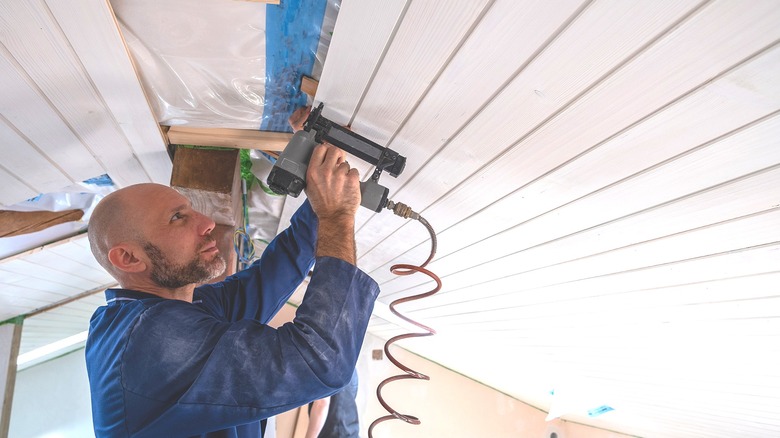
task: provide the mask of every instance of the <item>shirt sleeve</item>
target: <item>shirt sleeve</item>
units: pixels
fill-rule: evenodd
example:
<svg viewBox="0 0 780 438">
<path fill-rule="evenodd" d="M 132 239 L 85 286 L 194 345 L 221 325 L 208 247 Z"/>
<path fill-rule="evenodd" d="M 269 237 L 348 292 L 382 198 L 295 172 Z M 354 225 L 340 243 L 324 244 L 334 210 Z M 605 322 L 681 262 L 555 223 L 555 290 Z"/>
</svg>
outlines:
<svg viewBox="0 0 780 438">
<path fill-rule="evenodd" d="M 318 221 L 307 199 L 291 218 L 291 225 L 274 239 L 264 251 L 260 259 L 244 270 L 229 277 L 223 282 L 202 286 L 196 289 L 195 300 L 200 300 L 202 306 L 215 315 L 227 321 L 234 322 L 243 319 L 252 319 L 265 324 L 276 314 L 308 274 L 314 264 Z"/>
<path fill-rule="evenodd" d="M 293 321 L 275 329 L 250 319 L 231 323 L 220 321 L 197 307 L 185 302 L 170 300 L 154 305 L 142 313 L 134 327 L 126 348 L 122 377 L 126 403 L 128 427 L 131 435 L 145 437 L 192 435 L 260 420 L 332 394 L 347 384 L 350 380 L 379 288 L 372 279 L 352 265 L 339 259 L 324 257 L 319 259 L 304 299 Z"/>
</svg>

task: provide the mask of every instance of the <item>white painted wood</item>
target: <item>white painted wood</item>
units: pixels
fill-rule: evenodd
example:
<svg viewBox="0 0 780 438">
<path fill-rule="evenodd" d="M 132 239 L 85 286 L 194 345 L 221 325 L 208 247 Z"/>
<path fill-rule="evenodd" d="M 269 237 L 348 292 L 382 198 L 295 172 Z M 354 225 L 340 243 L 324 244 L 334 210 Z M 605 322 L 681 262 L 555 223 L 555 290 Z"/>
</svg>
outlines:
<svg viewBox="0 0 780 438">
<path fill-rule="evenodd" d="M 780 73 L 780 49 L 776 49 L 717 81 L 713 82 L 682 101 L 657 114 L 619 136 L 610 139 L 584 155 L 556 169 L 549 174 L 519 189 L 472 216 L 462 220 L 448 229 L 440 231 L 438 260 L 512 226 L 525 222 L 595 191 L 604 188 L 651 166 L 698 147 L 705 147 L 708 141 L 721 136 L 743 125 L 780 109 L 780 85 L 775 79 Z M 428 243 L 424 243 L 403 258 L 417 260 L 428 251 Z M 371 273 L 380 281 L 388 276 L 383 274 L 389 264 Z M 771 192 L 762 189 L 772 187 L 770 183 L 763 187 L 753 187 L 768 196 Z M 503 242 L 515 240 L 509 235 L 503 235 Z M 726 196 L 724 199 L 743 199 L 744 193 L 738 197 Z M 448 263 L 449 269 L 460 269 Z M 362 262 L 371 265 L 365 256 Z M 620 163 L 606 167 L 605 163 Z"/>
<path fill-rule="evenodd" d="M 107 0 L 80 0 L 56 1 L 46 0 L 46 4 L 56 20 L 103 101 L 113 116 L 112 122 L 117 124 L 129 144 L 133 154 L 140 162 L 153 182 L 169 185 L 173 164 L 168 156 L 165 142 L 135 70 L 110 6 Z"/>
<path fill-rule="evenodd" d="M 71 184 L 71 180 L 35 149 L 30 146 L 29 142 L 4 119 L 0 115 L 0 154 L 3 158 L 3 165 L 9 172 L 13 172 L 16 178 L 26 180 L 40 193 L 55 191 Z"/>
<path fill-rule="evenodd" d="M 466 125 L 442 138 L 449 138 L 445 146 L 430 162 L 423 156 L 423 172 L 406 184 L 392 196 L 424 212 L 429 204 L 448 192 L 467 176 L 476 171 L 530 132 L 622 63 L 640 48 L 652 41 L 677 22 L 695 6 L 695 2 L 675 2 L 673 6 L 654 2 L 646 5 L 651 19 L 642 14 L 632 15 L 629 11 L 633 5 L 610 2 L 593 4 L 539 55 L 490 100 Z M 360 232 L 372 236 L 380 236 L 370 240 L 373 244 L 361 245 L 358 250 L 360 257 L 380 238 L 387 236 L 392 228 L 378 224 L 364 226 Z M 518 165 L 514 164 L 509 178 L 507 173 L 500 175 L 505 184 L 519 182 Z M 488 203 L 502 194 L 500 186 L 481 197 Z M 441 227 L 449 227 L 449 222 L 434 221 Z M 501 162 L 506 163 L 512 159 L 502 155 Z M 598 33 L 586 32 L 585 29 L 601 29 Z M 527 149 L 516 145 L 517 152 Z M 537 95 L 534 90 L 540 90 L 544 97 Z M 558 75 L 559 71 L 566 71 L 567 75 Z M 435 215 L 427 219 L 439 219 Z"/>
<path fill-rule="evenodd" d="M 82 278 L 72 273 L 64 272 L 53 269 L 46 266 L 41 266 L 29 261 L 22 259 L 17 260 L 13 260 L 0 266 L 0 271 L 6 272 L 11 271 L 19 275 L 35 278 L 66 286 L 70 286 L 85 291 L 100 286 L 101 283 L 93 280 Z"/>
<path fill-rule="evenodd" d="M 329 47 L 327 62 L 325 63 L 315 99 L 315 103 L 324 102 L 326 107 L 323 115 L 336 122 L 343 125 L 349 124 L 353 118 L 359 103 L 378 65 L 381 61 L 387 44 L 395 28 L 397 20 L 402 16 L 408 0 L 375 0 L 371 1 L 345 1 L 340 7 L 337 21 Z"/>
<path fill-rule="evenodd" d="M 447 64 L 452 53 L 470 33 L 475 22 L 492 2 L 487 0 L 457 0 L 445 2 L 411 1 L 404 17 L 360 105 L 352 126 L 355 131 L 382 144 L 386 143 L 426 91 L 430 84 Z"/>
<path fill-rule="evenodd" d="M 497 234 L 445 259 L 440 264 L 446 265 L 442 274 L 456 272 L 469 266 L 500 258 L 504 254 L 515 253 L 610 221 L 628 215 L 633 214 L 715 186 L 723 182 L 758 171 L 768 164 L 780 163 L 779 141 L 780 135 L 780 116 L 775 116 L 763 122 L 740 131 L 722 140 L 641 173 L 634 177 L 582 198 L 527 221 L 505 233 Z M 775 205 L 778 199 L 770 189 L 773 185 L 771 181 L 763 180 L 762 185 L 756 188 L 760 194 L 768 196 L 756 211 Z M 718 198 L 712 199 L 708 204 L 703 203 L 698 207 L 703 208 L 708 205 L 738 203 L 742 206 L 741 197 Z M 633 236 L 642 236 L 644 231 L 627 228 L 622 230 Z M 511 266 L 529 270 L 527 262 Z M 667 211 L 676 217 L 681 213 L 673 208 Z M 502 272 L 505 266 L 493 265 L 497 272 Z M 680 232 L 687 225 L 683 222 L 678 222 Z M 513 242 L 512 246 L 507 246 L 505 242 Z M 660 229 L 654 224 L 653 231 Z M 609 230 L 598 230 L 601 234 Z"/>
<path fill-rule="evenodd" d="M 632 215 L 575 233 L 565 237 L 530 246 L 524 250 L 513 247 L 508 249 L 518 257 L 512 257 L 512 268 L 504 267 L 504 272 L 527 271 L 607 251 L 631 244 L 650 240 L 765 210 L 777 205 L 778 198 L 769 188 L 780 186 L 780 167 L 769 171 L 665 204 L 636 215 Z M 469 268 L 462 266 L 461 256 L 471 258 L 469 266 L 475 266 L 475 272 L 485 268 L 477 262 L 484 262 L 483 250 L 489 241 L 483 241 L 463 251 L 457 252 L 432 264 L 430 268 L 439 273 L 445 283 L 461 285 L 457 278 L 459 272 Z M 401 277 L 382 284 L 382 289 L 387 299 L 395 292 L 401 291 L 423 283 L 420 278 Z M 531 236 L 523 237 L 522 226 L 500 234 L 496 240 L 506 242 L 521 242 Z M 487 252 L 487 257 L 496 260 L 496 265 L 503 265 L 509 258 L 499 259 L 499 255 Z M 502 246 L 505 253 L 507 244 Z M 495 266 L 491 262 L 490 270 Z"/>
<path fill-rule="evenodd" d="M 602 276 L 596 276 L 573 282 L 565 282 L 555 283 L 555 279 L 550 279 L 551 284 L 536 288 L 523 284 L 513 277 L 507 277 L 472 286 L 438 294 L 426 300 L 423 305 L 427 308 L 440 308 L 448 302 L 458 302 L 476 298 L 483 299 L 492 296 L 498 308 L 518 303 L 528 305 L 536 303 L 554 302 L 591 296 L 606 295 L 638 290 L 648 290 L 692 283 L 775 272 L 780 261 L 779 243 L 769 243 L 757 247 L 656 266 L 649 267 Z M 487 317 L 475 313 L 471 316 L 478 319 Z M 416 303 L 410 303 L 406 306 L 413 309 Z M 424 311 L 420 316 L 425 316 Z"/>
<path fill-rule="evenodd" d="M 86 266 L 78 262 L 71 260 L 52 251 L 41 251 L 25 258 L 26 261 L 32 263 L 48 267 L 52 272 L 68 274 L 88 281 L 100 284 L 111 282 L 113 277 L 104 270 Z"/>
<path fill-rule="evenodd" d="M 770 318 L 774 316 L 773 306 L 767 304 L 777 297 L 769 281 L 776 279 L 776 273 L 770 273 L 691 285 L 685 285 L 648 291 L 644 290 L 608 295 L 591 296 L 565 301 L 523 304 L 522 294 L 505 298 L 501 308 L 484 305 L 495 300 L 475 300 L 453 304 L 441 309 L 429 308 L 418 313 L 435 326 L 445 324 L 449 329 L 462 324 L 462 330 L 478 324 L 481 330 L 506 330 L 498 336 L 511 336 L 512 331 L 524 329 L 542 325 L 548 329 L 576 326 L 593 331 L 595 327 L 605 328 L 610 333 L 609 327 L 619 327 L 623 330 L 631 330 L 635 327 L 650 324 L 660 324 L 665 321 L 693 321 L 698 319 L 711 320 L 735 318 Z M 595 337 L 609 337 L 615 335 L 609 334 L 591 333 Z M 717 297 L 707 296 L 711 289 L 715 290 Z M 513 340 L 503 337 L 507 343 L 514 344 Z M 749 290 L 740 289 L 746 286 L 754 286 Z"/>
<path fill-rule="evenodd" d="M 58 112 L 47 99 L 39 88 L 4 46 L 0 46 L 0 78 L 4 85 L 0 90 L 0 113 L 6 125 L 32 144 L 38 152 L 46 155 L 51 163 L 40 163 L 41 170 L 32 172 L 27 170 L 18 177 L 30 179 L 29 186 L 41 185 L 47 188 L 50 184 L 58 182 L 56 173 L 43 175 L 49 166 L 56 165 L 68 180 L 58 188 L 98 175 L 104 171 L 89 151 L 74 134 Z M 19 145 L 18 154 L 26 153 L 24 150 L 32 146 Z M 18 197 L 12 203 L 23 201 L 27 198 Z M 37 153 L 31 150 L 27 155 Z"/>
<path fill-rule="evenodd" d="M 104 270 L 95 259 L 91 252 L 88 243 L 87 235 L 83 233 L 78 240 L 82 240 L 88 245 L 82 245 L 76 241 L 69 242 L 65 244 L 46 248 L 52 253 L 66 258 L 72 262 L 77 263 L 80 265 L 75 268 L 80 269 L 88 269 L 96 271 L 105 272 Z"/>
<path fill-rule="evenodd" d="M 14 285 L 3 284 L 3 290 L 0 294 L 0 298 L 4 306 L 3 311 L 8 306 L 24 306 L 24 313 L 67 298 L 67 294 Z M 5 319 L 12 317 L 19 315 L 18 314 L 6 315 Z"/>
<path fill-rule="evenodd" d="M 37 195 L 36 191 L 22 181 L 16 176 L 9 172 L 5 167 L 0 164 L 0 206 L 11 205 L 33 197 Z"/>
<path fill-rule="evenodd" d="M 525 122 L 545 113 L 514 114 L 515 111 L 529 110 L 529 105 L 517 102 L 523 96 L 509 92 L 511 85 L 441 153 L 426 167 L 425 178 L 407 187 L 413 205 L 419 200 L 426 217 L 445 228 L 458 220 L 445 212 L 458 211 L 460 216 L 476 212 L 503 196 L 532 181 L 679 98 L 716 76 L 718 71 L 731 68 L 780 37 L 780 30 L 771 24 L 770 16 L 779 12 L 762 3 L 764 9 L 735 11 L 732 3 L 716 3 L 696 14 L 666 37 L 645 51 L 530 134 L 523 136 Z M 512 138 L 523 138 L 495 161 L 478 169 L 479 162 L 455 161 L 454 155 L 487 136 L 496 141 L 489 148 L 499 146 L 498 150 L 512 144 Z M 457 191 L 436 202 L 434 209 L 426 210 L 424 206 L 444 191 L 436 180 L 444 175 L 467 174 L 473 170 L 477 172 L 459 183 Z M 660 63 L 675 71 L 676 79 L 654 84 L 651 91 L 646 87 L 636 87 L 635 83 L 651 83 L 653 67 Z M 487 130 L 496 127 L 496 118 L 513 110 L 511 119 L 519 121 L 491 134 Z M 362 228 L 361 233 L 378 236 L 374 241 L 389 235 L 392 228 L 379 225 Z M 739 30 L 749 45 L 733 45 L 728 35 Z M 718 38 L 705 38 L 698 35 L 719 28 Z M 703 60 L 699 54 L 718 52 L 717 58 Z M 517 79 L 512 85 L 523 83 Z M 752 22 L 748 31 L 746 22 Z"/>
<path fill-rule="evenodd" d="M 2 43 L 18 64 L 33 81 L 71 129 L 119 186 L 151 180 L 134 155 L 127 140 L 111 116 L 107 115 L 105 104 L 96 91 L 93 84 L 86 74 L 80 61 L 42 0 L 24 1 L 16 0 L 0 4 L 0 27 L 3 33 Z M 74 173 L 70 166 L 79 167 L 78 161 L 69 161 L 60 163 L 66 171 Z M 45 129 L 45 125 L 38 125 L 36 129 Z"/>
<path fill-rule="evenodd" d="M 759 171 L 769 165 L 780 163 L 780 115 L 731 136 L 721 141 L 686 155 L 663 166 L 654 168 L 610 188 L 551 212 L 551 216 L 544 220 L 530 221 L 522 225 L 523 234 L 529 241 L 512 240 L 518 250 L 600 224 L 612 219 L 643 210 L 717 185 L 723 182 Z M 493 239 L 493 248 L 505 247 L 500 250 L 506 253 L 506 240 Z M 737 202 L 738 199 L 724 200 L 719 202 Z M 516 228 L 515 236 L 519 235 L 520 228 Z M 561 223 L 566 218 L 566 224 Z"/>
</svg>

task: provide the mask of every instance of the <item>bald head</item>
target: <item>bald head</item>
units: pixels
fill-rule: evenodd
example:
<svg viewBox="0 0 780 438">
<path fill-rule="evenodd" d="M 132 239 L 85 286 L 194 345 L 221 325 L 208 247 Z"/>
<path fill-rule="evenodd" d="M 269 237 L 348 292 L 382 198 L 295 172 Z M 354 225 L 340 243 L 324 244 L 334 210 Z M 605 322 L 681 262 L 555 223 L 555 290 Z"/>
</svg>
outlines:
<svg viewBox="0 0 780 438">
<path fill-rule="evenodd" d="M 126 187 L 108 195 L 100 201 L 93 211 L 88 223 L 88 234 L 91 250 L 97 261 L 110 273 L 117 274 L 108 257 L 108 252 L 114 246 L 122 242 L 139 242 L 144 238 L 139 226 L 138 218 L 144 198 L 162 190 L 173 190 L 168 187 L 157 184 L 146 183 Z"/>
</svg>

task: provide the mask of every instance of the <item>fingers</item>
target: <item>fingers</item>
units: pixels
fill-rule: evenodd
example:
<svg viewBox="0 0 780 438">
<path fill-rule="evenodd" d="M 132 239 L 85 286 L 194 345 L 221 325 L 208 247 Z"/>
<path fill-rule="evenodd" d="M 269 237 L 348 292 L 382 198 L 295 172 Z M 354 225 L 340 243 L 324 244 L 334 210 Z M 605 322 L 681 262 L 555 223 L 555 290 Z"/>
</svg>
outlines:
<svg viewBox="0 0 780 438">
<path fill-rule="evenodd" d="M 345 162 L 346 160 L 346 153 L 342 150 L 332 145 L 325 143 L 316 146 L 310 159 L 310 163 L 314 165 L 320 165 L 328 167 L 336 167 Z"/>
<path fill-rule="evenodd" d="M 345 159 L 347 153 L 331 145 L 318 145 L 312 154 L 307 174 L 307 184 L 306 189 L 307 195 L 316 213 L 320 218 L 344 216 L 354 216 L 360 204 L 360 181 L 358 169 L 352 169 Z"/>
<path fill-rule="evenodd" d="M 310 158 L 310 166 L 319 166 L 323 164 L 327 150 L 327 148 L 322 144 L 318 144 L 314 149 Z"/>
</svg>

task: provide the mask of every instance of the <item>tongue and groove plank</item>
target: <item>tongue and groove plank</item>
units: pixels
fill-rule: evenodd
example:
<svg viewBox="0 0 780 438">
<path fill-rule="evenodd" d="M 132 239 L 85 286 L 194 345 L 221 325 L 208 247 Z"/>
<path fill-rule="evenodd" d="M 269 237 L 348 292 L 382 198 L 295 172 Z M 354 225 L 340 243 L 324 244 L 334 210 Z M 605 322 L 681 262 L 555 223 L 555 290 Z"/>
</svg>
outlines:
<svg viewBox="0 0 780 438">
<path fill-rule="evenodd" d="M 440 233 L 439 255 L 432 266 L 446 265 L 448 269 L 460 269 L 449 255 L 474 245 L 460 255 L 478 254 L 481 247 L 493 258 L 523 249 L 520 245 L 509 248 L 501 242 L 511 241 L 519 244 L 517 238 L 525 232 L 522 224 L 531 221 L 543 222 L 548 218 L 567 214 L 570 202 L 588 203 L 590 198 L 599 199 L 597 192 L 610 190 L 618 194 L 619 185 L 630 181 L 655 167 L 672 166 L 674 159 L 685 159 L 686 154 L 697 153 L 700 157 L 718 148 L 717 142 L 757 120 L 780 110 L 780 83 L 775 79 L 780 73 L 780 46 L 755 60 L 715 81 L 628 130 L 604 142 L 594 149 L 492 204 L 487 208 Z M 424 258 L 429 246 L 426 241 L 402 257 L 409 260 Z M 764 165 L 772 164 L 769 156 L 760 152 L 765 149 L 771 155 L 771 136 L 767 138 L 770 142 L 767 146 L 758 145 L 756 158 Z M 371 272 L 380 283 L 394 278 L 387 273 L 389 263 Z M 484 240 L 500 242 L 488 251 Z M 772 193 L 755 186 L 756 191 L 767 196 Z M 395 281 L 414 282 L 414 277 L 405 277 Z M 468 264 L 481 263 L 480 254 Z M 718 176 L 718 167 L 713 167 L 710 176 Z M 491 227 L 484 227 L 485 218 L 490 218 Z M 664 192 L 660 184 L 654 190 L 659 194 Z M 581 225 L 582 230 L 592 226 L 594 222 Z M 719 165 L 729 167 L 729 159 Z M 743 199 L 738 197 L 727 197 L 723 199 Z M 692 124 L 699 129 L 691 129 Z M 551 239 L 556 236 L 548 233 Z"/>
<path fill-rule="evenodd" d="M 472 214 L 645 118 L 659 109 L 667 106 L 714 78 L 760 53 L 780 38 L 780 28 L 774 25 L 780 18 L 780 11 L 768 2 L 745 8 L 733 2 L 716 2 L 707 5 L 689 16 L 673 29 L 544 122 L 535 126 L 534 118 L 538 119 L 543 112 L 523 114 L 528 108 L 521 99 L 525 84 L 519 79 L 508 87 L 443 150 L 430 161 L 425 170 L 396 195 L 419 210 L 439 229 L 446 229 L 465 216 Z M 398 254 L 401 244 L 408 246 L 407 240 L 388 238 L 399 226 L 387 220 L 378 219 L 362 228 L 359 234 L 362 262 L 370 270 L 387 261 L 384 254 Z M 460 180 L 454 190 L 442 179 L 455 174 L 472 175 Z M 479 150 L 483 155 L 465 152 L 486 137 L 492 140 Z M 376 261 L 366 251 L 386 239 L 387 243 L 376 247 L 376 254 L 385 259 Z M 744 37 L 733 42 L 732 35 L 738 32 Z M 658 65 L 663 65 L 668 74 L 659 74 Z M 489 218 L 484 225 L 491 226 Z M 490 161 L 498 153 L 498 159 Z"/>
<path fill-rule="evenodd" d="M 37 161 L 46 160 L 59 167 L 62 175 L 74 183 L 106 173 L 120 186 L 149 181 L 168 182 L 171 166 L 160 131 L 143 93 L 111 13 L 108 2 L 100 1 L 78 2 L 46 2 L 42 0 L 21 1 L 13 0 L 0 3 L 0 73 L 4 81 L 2 116 L 30 144 L 26 146 L 42 156 Z M 23 182 L 36 180 L 35 175 L 14 175 Z M 27 183 L 33 190 L 36 184 Z"/>
</svg>

